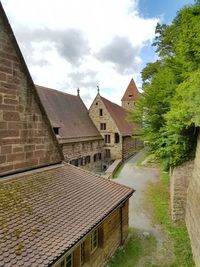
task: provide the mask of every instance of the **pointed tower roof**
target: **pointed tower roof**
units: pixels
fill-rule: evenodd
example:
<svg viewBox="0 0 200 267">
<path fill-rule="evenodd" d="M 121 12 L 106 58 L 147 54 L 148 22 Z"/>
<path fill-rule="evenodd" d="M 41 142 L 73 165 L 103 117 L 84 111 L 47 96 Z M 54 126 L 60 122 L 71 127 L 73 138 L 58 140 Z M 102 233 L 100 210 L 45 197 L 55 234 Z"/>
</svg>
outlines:
<svg viewBox="0 0 200 267">
<path fill-rule="evenodd" d="M 133 79 L 132 78 L 126 90 L 124 95 L 121 100 L 124 101 L 137 100 L 139 97 L 139 92 Z"/>
</svg>

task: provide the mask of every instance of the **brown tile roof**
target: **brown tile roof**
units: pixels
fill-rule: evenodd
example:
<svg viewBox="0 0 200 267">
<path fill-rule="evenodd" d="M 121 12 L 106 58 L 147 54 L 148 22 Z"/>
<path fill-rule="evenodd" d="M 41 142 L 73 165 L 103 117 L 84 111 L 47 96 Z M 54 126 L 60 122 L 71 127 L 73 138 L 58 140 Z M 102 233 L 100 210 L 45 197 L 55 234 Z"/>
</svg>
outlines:
<svg viewBox="0 0 200 267">
<path fill-rule="evenodd" d="M 50 265 L 54 262 L 106 217 L 106 216 L 122 202 L 133 194 L 134 190 L 111 181 L 102 178 L 97 175 L 70 165 L 65 163 L 52 167 L 26 173 L 5 179 L 0 179 L 0 267 L 21 266 L 41 267 Z"/>
<path fill-rule="evenodd" d="M 131 80 L 124 94 L 124 95 L 121 100 L 124 101 L 137 100 L 139 97 L 139 92 L 133 79 L 131 79 Z"/>
<path fill-rule="evenodd" d="M 59 134 L 60 138 L 80 138 L 95 137 L 101 140 L 101 136 L 97 129 L 90 118 L 88 111 L 80 97 L 52 89 L 40 86 L 36 86 L 38 93 L 47 113 L 52 125 L 52 126 L 56 125 L 56 127 L 60 127 Z"/>
<path fill-rule="evenodd" d="M 115 122 L 120 132 L 123 136 L 130 135 L 132 135 L 134 130 L 136 127 L 136 125 L 127 121 L 128 113 L 125 109 L 118 105 L 112 102 L 101 96 L 101 98 L 108 111 Z"/>
</svg>

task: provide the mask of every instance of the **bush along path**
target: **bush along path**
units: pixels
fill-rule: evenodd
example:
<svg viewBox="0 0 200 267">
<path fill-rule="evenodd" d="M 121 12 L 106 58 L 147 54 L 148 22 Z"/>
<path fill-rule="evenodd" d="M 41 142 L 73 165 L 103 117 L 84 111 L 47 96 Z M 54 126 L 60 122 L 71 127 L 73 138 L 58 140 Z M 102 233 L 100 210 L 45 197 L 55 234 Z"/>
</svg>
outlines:
<svg viewBox="0 0 200 267">
<path fill-rule="evenodd" d="M 129 222 L 130 228 L 129 239 L 124 248 L 120 248 L 108 264 L 109 267 L 145 267 L 191 267 L 195 266 L 193 262 L 190 244 L 185 225 L 175 225 L 171 223 L 169 212 L 169 178 L 167 173 L 161 173 L 158 167 L 148 163 L 148 160 L 144 160 L 145 166 L 140 163 L 139 167 L 137 163 L 140 158 L 144 156 L 144 152 L 140 152 L 125 163 L 118 177 L 115 181 L 122 184 L 132 187 L 136 190 L 129 203 Z"/>
</svg>

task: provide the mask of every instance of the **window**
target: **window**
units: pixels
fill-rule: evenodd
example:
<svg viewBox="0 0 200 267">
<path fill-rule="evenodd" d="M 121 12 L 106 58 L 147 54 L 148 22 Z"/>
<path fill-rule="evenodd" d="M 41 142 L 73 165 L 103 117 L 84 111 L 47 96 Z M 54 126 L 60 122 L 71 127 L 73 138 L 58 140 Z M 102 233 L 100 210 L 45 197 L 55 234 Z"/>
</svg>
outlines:
<svg viewBox="0 0 200 267">
<path fill-rule="evenodd" d="M 94 162 L 97 162 L 95 161 L 101 160 L 101 153 L 98 153 L 94 155 Z"/>
<path fill-rule="evenodd" d="M 85 159 L 85 164 L 89 164 L 90 162 L 90 156 L 86 156 Z"/>
<path fill-rule="evenodd" d="M 100 123 L 100 130 L 106 130 L 106 123 Z"/>
<path fill-rule="evenodd" d="M 67 256 L 66 259 L 66 267 L 73 267 L 72 256 L 72 254 L 71 254 Z"/>
<path fill-rule="evenodd" d="M 96 105 L 98 105 L 98 102 L 96 102 Z"/>
<path fill-rule="evenodd" d="M 79 158 L 78 161 L 78 166 L 83 166 L 83 158 Z"/>
<path fill-rule="evenodd" d="M 120 138 L 118 133 L 115 133 L 115 143 L 119 143 L 120 142 Z"/>
<path fill-rule="evenodd" d="M 102 116 L 103 116 L 103 109 L 99 109 L 99 115 Z"/>
<path fill-rule="evenodd" d="M 133 96 L 133 94 L 129 94 L 129 98 L 132 98 Z"/>
<path fill-rule="evenodd" d="M 111 156 L 110 149 L 105 149 L 104 152 L 105 159 L 109 159 Z"/>
<path fill-rule="evenodd" d="M 91 235 L 91 252 L 93 252 L 98 246 L 98 230 L 97 229 L 93 231 Z"/>
<path fill-rule="evenodd" d="M 85 247 L 85 242 L 82 242 L 81 244 L 80 259 L 81 266 L 86 262 L 86 258 Z"/>
<path fill-rule="evenodd" d="M 53 127 L 53 130 L 56 135 L 59 135 L 59 127 Z"/>
<path fill-rule="evenodd" d="M 65 267 L 65 263 L 63 259 L 60 266 L 61 267 Z"/>
<path fill-rule="evenodd" d="M 75 160 L 71 160 L 70 163 L 70 164 L 78 167 L 78 159 L 73 159 Z"/>
<path fill-rule="evenodd" d="M 110 143 L 110 135 L 105 135 L 105 143 Z"/>
</svg>

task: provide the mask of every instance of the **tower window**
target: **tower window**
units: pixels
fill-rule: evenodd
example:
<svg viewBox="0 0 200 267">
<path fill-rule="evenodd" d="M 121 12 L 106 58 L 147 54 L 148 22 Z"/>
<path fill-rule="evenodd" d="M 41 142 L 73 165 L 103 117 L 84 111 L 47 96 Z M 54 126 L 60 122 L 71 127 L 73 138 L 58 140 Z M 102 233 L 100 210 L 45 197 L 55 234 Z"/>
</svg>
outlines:
<svg viewBox="0 0 200 267">
<path fill-rule="evenodd" d="M 103 109 L 99 109 L 99 115 L 102 116 L 103 116 Z"/>
</svg>

